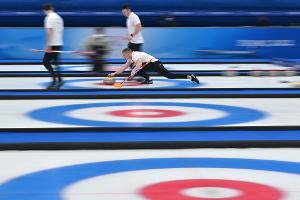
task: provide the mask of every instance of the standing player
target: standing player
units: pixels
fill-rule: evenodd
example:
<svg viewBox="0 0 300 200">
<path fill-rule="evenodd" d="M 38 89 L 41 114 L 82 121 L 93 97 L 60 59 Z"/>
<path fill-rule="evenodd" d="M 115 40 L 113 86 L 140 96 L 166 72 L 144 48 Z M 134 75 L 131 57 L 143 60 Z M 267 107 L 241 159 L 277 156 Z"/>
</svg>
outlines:
<svg viewBox="0 0 300 200">
<path fill-rule="evenodd" d="M 142 26 L 141 22 L 139 18 L 135 13 L 131 11 L 131 9 L 129 5 L 124 5 L 122 8 L 122 12 L 125 17 L 127 17 L 127 21 L 126 23 L 128 31 L 128 42 L 129 40 L 128 47 L 133 51 L 140 51 L 142 50 L 142 46 L 144 42 L 144 39 L 142 35 Z"/>
<path fill-rule="evenodd" d="M 43 6 L 43 10 L 46 15 L 44 23 L 44 27 L 45 27 L 47 33 L 47 37 L 45 50 L 45 54 L 43 59 L 43 63 L 45 67 L 50 73 L 52 77 L 53 81 L 51 85 L 49 85 L 47 89 L 58 89 L 63 85 L 63 81 L 57 70 L 55 71 L 51 63 L 53 61 L 55 66 L 58 67 L 59 56 L 59 52 L 52 52 L 55 51 L 59 51 L 62 49 L 63 43 L 63 36 L 64 24 L 63 20 L 58 14 L 54 12 L 54 7 L 50 4 L 46 4 Z"/>
<path fill-rule="evenodd" d="M 130 65 L 134 64 L 135 67 L 132 69 L 131 74 L 132 76 L 136 75 L 141 76 L 145 78 L 145 80 L 142 84 L 152 84 L 153 82 L 150 78 L 147 72 L 156 72 L 165 77 L 169 79 L 188 79 L 195 83 L 199 84 L 199 80 L 197 78 L 194 74 L 177 74 L 169 72 L 158 59 L 144 52 L 133 51 L 129 48 L 125 48 L 122 52 L 123 56 L 127 61 L 124 65 L 108 76 L 115 76 L 124 72 Z M 148 65 L 141 69 L 142 65 L 147 62 L 151 62 Z"/>
</svg>

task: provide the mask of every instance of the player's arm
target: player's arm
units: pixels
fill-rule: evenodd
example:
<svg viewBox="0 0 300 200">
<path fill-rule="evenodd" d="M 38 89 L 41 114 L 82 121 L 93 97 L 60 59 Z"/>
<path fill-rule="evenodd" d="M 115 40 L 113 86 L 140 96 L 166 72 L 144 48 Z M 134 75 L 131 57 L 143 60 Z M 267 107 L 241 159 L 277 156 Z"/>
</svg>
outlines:
<svg viewBox="0 0 300 200">
<path fill-rule="evenodd" d="M 135 16 L 133 20 L 135 27 L 135 28 L 134 32 L 130 34 L 129 39 L 130 41 L 133 37 L 134 36 L 139 33 L 142 29 L 142 25 L 140 20 L 138 16 L 136 16 L 136 18 Z"/>
<path fill-rule="evenodd" d="M 135 63 L 135 67 L 132 69 L 131 74 L 132 77 L 135 75 L 138 70 L 142 67 L 142 63 L 141 59 L 138 59 Z"/>
<path fill-rule="evenodd" d="M 53 32 L 54 32 L 53 28 L 47 28 L 47 32 L 46 45 L 46 49 L 44 50 L 48 51 L 52 50 L 50 48 L 50 41 L 52 40 L 53 36 Z"/>
<path fill-rule="evenodd" d="M 127 61 L 125 64 L 122 64 L 124 65 L 119 68 L 113 73 L 109 74 L 109 76 L 115 76 L 124 72 L 131 64 L 131 63 Z"/>
<path fill-rule="evenodd" d="M 139 24 L 136 24 L 135 27 L 135 31 L 132 33 L 131 34 L 132 37 L 137 34 L 142 30 L 142 26 L 140 22 Z"/>
</svg>

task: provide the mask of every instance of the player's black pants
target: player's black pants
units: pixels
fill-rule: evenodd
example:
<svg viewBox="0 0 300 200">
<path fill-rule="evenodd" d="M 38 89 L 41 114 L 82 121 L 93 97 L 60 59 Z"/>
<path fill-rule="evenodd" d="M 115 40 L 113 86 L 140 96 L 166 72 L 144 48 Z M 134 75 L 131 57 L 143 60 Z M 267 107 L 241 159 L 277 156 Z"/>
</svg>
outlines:
<svg viewBox="0 0 300 200">
<path fill-rule="evenodd" d="M 169 79 L 187 79 L 187 74 L 178 74 L 172 73 L 166 69 L 160 61 L 155 61 L 157 62 L 152 62 L 150 63 L 138 72 L 137 71 L 137 76 L 141 76 L 145 78 L 148 82 L 150 79 L 150 78 L 147 72 L 156 72 L 162 76 L 163 76 Z"/>
<path fill-rule="evenodd" d="M 104 60 L 99 58 L 94 58 L 93 61 L 93 71 L 96 72 L 100 73 L 104 71 Z"/>
<path fill-rule="evenodd" d="M 91 59 L 94 67 L 93 70 L 95 72 L 96 72 L 100 73 L 104 71 L 104 56 L 106 52 L 103 50 L 103 46 L 93 46 L 92 48 L 95 53 L 95 54 L 90 56 Z"/>
<path fill-rule="evenodd" d="M 129 48 L 133 51 L 142 51 L 142 45 L 144 44 L 140 43 L 128 43 L 128 48 Z"/>
<path fill-rule="evenodd" d="M 62 81 L 62 79 L 58 71 L 59 57 L 60 53 L 53 53 L 55 52 L 47 53 L 47 51 L 44 55 L 43 62 L 43 64 L 45 67 L 49 72 L 50 73 L 53 80 L 53 82 Z M 62 48 L 62 46 L 52 46 L 50 47 L 52 51 L 60 51 Z M 54 69 L 51 63 L 52 63 L 56 66 L 56 70 L 54 70 Z"/>
</svg>

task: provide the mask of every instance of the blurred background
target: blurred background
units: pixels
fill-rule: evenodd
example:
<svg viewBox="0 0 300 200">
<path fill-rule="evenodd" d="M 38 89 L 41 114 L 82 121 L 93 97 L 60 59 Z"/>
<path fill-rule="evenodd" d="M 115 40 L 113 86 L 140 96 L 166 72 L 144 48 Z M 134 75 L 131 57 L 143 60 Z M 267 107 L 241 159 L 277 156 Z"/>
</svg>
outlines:
<svg viewBox="0 0 300 200">
<path fill-rule="evenodd" d="M 162 1 L 142 0 L 117 0 L 113 1 L 107 0 L 68 0 L 64 1 L 56 0 L 49 1 L 33 0 L 18 0 L 10 1 L 2 0 L 0 8 L 0 24 L 1 28 L 0 47 L 0 62 L 40 62 L 41 55 L 28 52 L 29 48 L 43 49 L 45 34 L 43 28 L 43 21 L 44 15 L 41 10 L 43 3 L 49 2 L 55 6 L 56 10 L 64 19 L 66 28 L 64 36 L 64 50 L 83 50 L 86 39 L 93 33 L 93 27 L 104 27 L 104 31 L 110 42 L 111 50 L 107 57 L 107 62 L 122 62 L 121 51 L 127 44 L 125 37 L 127 36 L 126 23 L 126 18 L 122 16 L 121 10 L 122 4 L 130 4 L 134 12 L 138 14 L 142 22 L 145 41 L 144 50 L 159 58 L 169 62 L 267 62 L 274 58 L 298 59 L 300 30 L 298 27 L 300 23 L 300 2 L 295 0 L 211 0 L 168 0 Z M 62 62 L 83 62 L 88 61 L 83 56 L 71 54 L 64 54 Z"/>
</svg>

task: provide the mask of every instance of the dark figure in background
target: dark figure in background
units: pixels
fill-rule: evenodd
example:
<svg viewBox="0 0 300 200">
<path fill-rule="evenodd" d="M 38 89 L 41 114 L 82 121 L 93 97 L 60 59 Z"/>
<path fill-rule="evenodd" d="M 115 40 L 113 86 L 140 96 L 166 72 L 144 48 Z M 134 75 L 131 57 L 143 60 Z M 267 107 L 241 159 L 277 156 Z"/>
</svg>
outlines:
<svg viewBox="0 0 300 200">
<path fill-rule="evenodd" d="M 49 85 L 47 89 L 58 89 L 63 85 L 63 81 L 57 70 L 54 70 L 54 69 L 51 63 L 53 60 L 53 64 L 58 68 L 59 60 L 59 52 L 55 52 L 55 51 L 59 51 L 62 49 L 63 43 L 63 38 L 64 22 L 62 18 L 56 13 L 54 11 L 54 7 L 50 4 L 46 4 L 43 6 L 43 10 L 46 15 L 45 21 L 44 22 L 44 26 L 47 32 L 47 37 L 45 50 L 45 54 L 43 60 L 43 64 L 45 67 L 49 72 L 50 73 L 53 80 L 51 84 L 52 85 Z"/>
<path fill-rule="evenodd" d="M 94 54 L 89 55 L 90 59 L 92 60 L 93 66 L 93 71 L 98 72 L 103 72 L 104 70 L 104 62 L 105 54 L 106 54 L 110 51 L 109 44 L 104 34 L 103 28 L 97 28 L 96 27 L 95 32 L 87 41 L 85 45 L 87 51 L 94 52 Z"/>
</svg>

